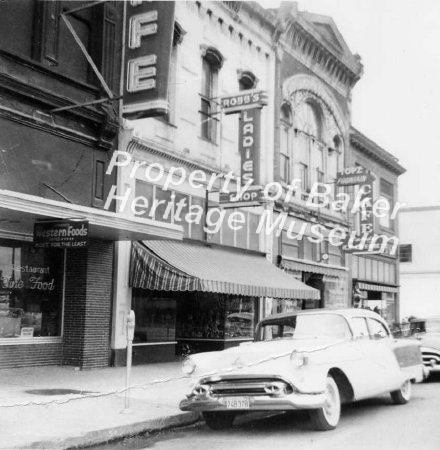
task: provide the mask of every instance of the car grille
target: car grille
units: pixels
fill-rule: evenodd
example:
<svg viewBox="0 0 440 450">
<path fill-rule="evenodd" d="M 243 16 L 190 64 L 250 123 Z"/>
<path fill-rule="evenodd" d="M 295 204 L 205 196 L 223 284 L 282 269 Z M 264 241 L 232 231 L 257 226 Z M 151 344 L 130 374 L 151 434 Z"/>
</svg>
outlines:
<svg viewBox="0 0 440 450">
<path fill-rule="evenodd" d="M 431 361 L 433 360 L 435 361 L 435 365 L 440 365 L 440 353 L 429 351 L 423 351 L 422 354 L 423 362 L 425 366 L 430 366 L 431 368 Z"/>
<path fill-rule="evenodd" d="M 293 389 L 291 385 L 283 380 L 278 378 L 265 378 L 247 379 L 223 379 L 219 381 L 208 381 L 203 384 L 209 388 L 210 394 L 216 396 L 253 395 L 251 396 L 268 395 L 276 395 L 292 393 Z"/>
</svg>

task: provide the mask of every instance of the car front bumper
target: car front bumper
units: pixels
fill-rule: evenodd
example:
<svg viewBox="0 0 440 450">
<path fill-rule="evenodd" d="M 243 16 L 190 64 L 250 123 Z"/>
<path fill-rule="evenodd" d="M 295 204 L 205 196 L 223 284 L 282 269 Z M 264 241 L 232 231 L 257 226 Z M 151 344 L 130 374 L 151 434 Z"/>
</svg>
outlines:
<svg viewBox="0 0 440 450">
<path fill-rule="evenodd" d="M 236 408 L 228 408 L 223 401 L 223 397 L 219 396 L 212 396 L 200 397 L 192 396 L 181 401 L 179 406 L 182 411 L 194 411 L 198 412 L 209 411 L 238 411 L 242 412 L 253 411 L 291 410 L 308 409 L 314 409 L 321 408 L 325 402 L 325 393 L 307 394 L 295 392 L 287 395 L 279 396 L 262 395 L 256 396 L 248 396 L 249 400 L 249 408 L 244 409 Z"/>
</svg>

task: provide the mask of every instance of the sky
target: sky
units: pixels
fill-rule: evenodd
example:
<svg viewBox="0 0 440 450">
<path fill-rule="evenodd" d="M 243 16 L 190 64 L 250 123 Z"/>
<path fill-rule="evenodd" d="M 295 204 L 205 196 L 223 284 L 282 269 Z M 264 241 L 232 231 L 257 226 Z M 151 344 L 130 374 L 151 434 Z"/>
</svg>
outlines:
<svg viewBox="0 0 440 450">
<path fill-rule="evenodd" d="M 440 132 L 440 0 L 298 0 L 299 10 L 331 16 L 352 52 L 360 54 L 364 68 L 364 74 L 352 91 L 352 124 L 364 134 L 386 150 L 392 153 L 408 171 L 399 178 L 399 200 L 413 206 L 440 204 Z M 264 7 L 277 7 L 280 1 L 262 0 L 260 4 Z"/>
</svg>

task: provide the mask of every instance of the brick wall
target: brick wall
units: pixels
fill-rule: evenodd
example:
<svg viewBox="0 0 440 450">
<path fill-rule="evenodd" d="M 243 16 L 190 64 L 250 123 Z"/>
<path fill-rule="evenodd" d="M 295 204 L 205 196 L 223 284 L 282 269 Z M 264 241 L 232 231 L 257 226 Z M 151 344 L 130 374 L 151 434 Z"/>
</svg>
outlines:
<svg viewBox="0 0 440 450">
<path fill-rule="evenodd" d="M 109 365 L 111 316 L 112 300 L 113 243 L 105 241 L 91 241 L 87 249 L 78 249 L 72 250 L 67 253 L 63 343 L 63 364 L 78 366 L 82 368 L 88 368 L 105 367 Z"/>
<path fill-rule="evenodd" d="M 45 365 L 56 365 L 61 364 L 62 356 L 62 343 L 46 343 L 44 344 L 40 344 L 4 345 L 0 346 L 0 369 L 9 368 Z"/>
</svg>

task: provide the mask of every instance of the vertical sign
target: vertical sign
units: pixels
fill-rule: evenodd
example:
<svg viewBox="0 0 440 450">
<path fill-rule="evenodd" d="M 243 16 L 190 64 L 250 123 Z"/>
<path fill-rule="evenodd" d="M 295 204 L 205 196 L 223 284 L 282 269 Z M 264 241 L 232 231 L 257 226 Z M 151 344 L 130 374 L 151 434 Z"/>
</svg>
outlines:
<svg viewBox="0 0 440 450">
<path fill-rule="evenodd" d="M 361 205 L 364 205 L 360 209 L 360 232 L 361 236 L 368 236 L 367 241 L 371 239 L 374 233 L 374 226 L 373 203 L 372 197 L 373 193 L 373 179 L 370 175 L 365 182 L 360 185 L 360 192 L 361 190 L 360 201 Z"/>
<path fill-rule="evenodd" d="M 239 134 L 239 150 L 241 157 L 241 184 L 243 185 L 251 179 L 254 180 L 252 184 L 257 185 L 259 184 L 260 141 L 260 134 L 261 112 L 260 108 L 246 109 L 240 113 Z"/>
<path fill-rule="evenodd" d="M 348 244 L 350 240 L 350 234 L 346 236 L 346 239 L 342 248 L 346 253 L 355 252 L 361 252 L 374 251 L 370 247 L 374 233 L 373 195 L 373 183 L 375 178 L 369 171 L 364 180 L 358 183 L 359 187 L 359 191 L 356 200 L 359 204 L 360 222 L 360 229 L 356 236 L 352 241 L 350 247 Z M 342 183 L 342 185 L 353 185 L 354 183 L 349 182 L 346 184 Z M 360 246 L 362 242 L 363 244 L 362 249 Z"/>
<path fill-rule="evenodd" d="M 130 119 L 134 119 L 167 114 L 169 109 L 168 100 L 168 90 L 169 70 L 174 28 L 174 16 L 175 2 L 153 1 L 141 1 L 131 0 L 127 5 L 125 62 L 126 76 L 123 97 L 123 117 Z"/>
<path fill-rule="evenodd" d="M 244 185 L 248 180 L 253 179 L 253 185 L 259 185 L 260 165 L 261 108 L 268 103 L 267 91 L 245 90 L 237 94 L 224 96 L 220 98 L 222 110 L 224 114 L 240 113 L 239 128 L 239 150 L 241 157 L 241 184 Z"/>
</svg>

